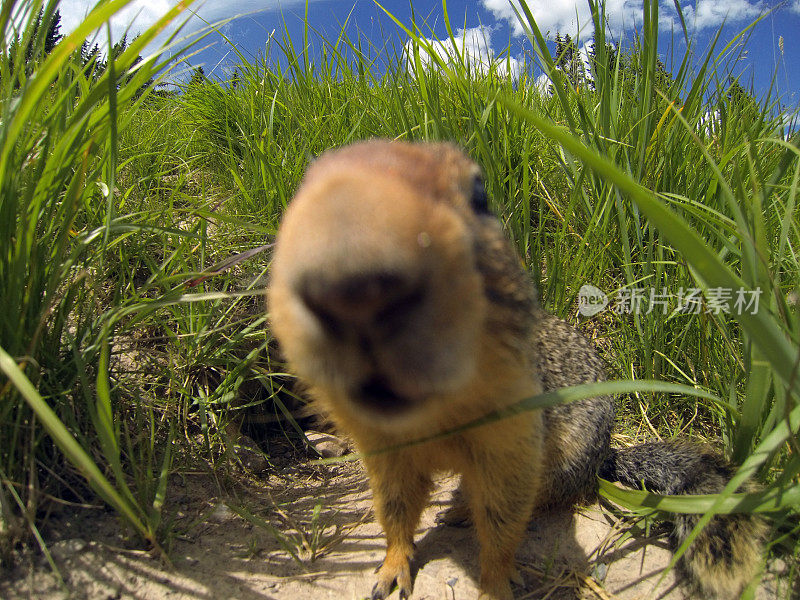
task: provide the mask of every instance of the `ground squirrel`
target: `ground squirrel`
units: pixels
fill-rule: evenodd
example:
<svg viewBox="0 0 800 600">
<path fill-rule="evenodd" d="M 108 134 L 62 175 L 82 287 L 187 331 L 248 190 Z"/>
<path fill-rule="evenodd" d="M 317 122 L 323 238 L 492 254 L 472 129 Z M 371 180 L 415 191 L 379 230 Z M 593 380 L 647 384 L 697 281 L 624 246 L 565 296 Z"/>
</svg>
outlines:
<svg viewBox="0 0 800 600">
<path fill-rule="evenodd" d="M 623 450 L 609 448 L 615 410 L 611 397 L 600 397 L 522 414 L 446 437 L 385 452 L 375 452 L 452 429 L 522 399 L 555 388 L 604 380 L 604 365 L 590 343 L 577 330 L 538 307 L 535 286 L 490 210 L 479 167 L 451 144 L 415 144 L 374 140 L 331 151 L 313 162 L 286 213 L 277 238 L 268 295 L 271 326 L 293 371 L 308 385 L 314 402 L 364 452 L 377 516 L 387 537 L 387 550 L 371 598 L 387 598 L 396 582 L 402 599 L 410 597 L 413 535 L 437 470 L 460 472 L 480 546 L 480 584 L 482 600 L 506 600 L 513 597 L 510 581 L 515 575 L 514 556 L 533 511 L 594 499 L 597 492 L 597 475 L 662 494 L 719 492 L 732 473 L 722 458 L 685 443 L 650 443 Z M 763 524 L 748 516 L 716 517 L 685 555 L 684 568 L 708 597 L 734 598 L 758 570 Z M 676 516 L 675 540 L 687 536 L 697 516 Z"/>
</svg>

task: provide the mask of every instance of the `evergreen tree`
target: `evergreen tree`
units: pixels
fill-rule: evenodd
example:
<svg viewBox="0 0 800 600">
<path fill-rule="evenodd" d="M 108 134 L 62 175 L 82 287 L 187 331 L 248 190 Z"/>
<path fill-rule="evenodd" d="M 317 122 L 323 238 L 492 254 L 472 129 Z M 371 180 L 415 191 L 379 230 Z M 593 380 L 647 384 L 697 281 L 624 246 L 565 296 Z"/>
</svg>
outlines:
<svg viewBox="0 0 800 600">
<path fill-rule="evenodd" d="M 58 8 L 54 13 L 52 19 L 48 22 L 47 30 L 44 35 L 44 40 L 40 40 L 42 24 L 44 17 L 44 10 L 40 9 L 35 19 L 33 30 L 30 42 L 25 51 L 26 65 L 47 56 L 64 37 L 60 32 L 61 26 L 61 16 Z M 38 53 L 40 48 L 43 48 L 42 54 Z"/>
<path fill-rule="evenodd" d="M 29 36 L 23 35 L 21 39 L 17 33 L 10 42 L 8 52 L 8 64 L 9 74 L 13 74 L 16 66 L 21 66 L 25 75 L 29 75 L 33 72 L 36 63 L 41 61 L 52 52 L 55 47 L 64 37 L 60 32 L 61 15 L 58 8 L 53 14 L 42 39 L 42 25 L 44 18 L 44 10 L 40 9 L 33 22 L 33 26 Z M 19 81 L 16 81 L 15 87 L 19 86 Z M 27 44 L 22 48 L 26 40 Z M 22 76 L 21 72 L 18 76 Z"/>
<path fill-rule="evenodd" d="M 599 64 L 596 49 L 596 41 L 589 42 L 587 49 L 588 72 L 580 50 L 571 36 L 558 33 L 555 39 L 555 66 L 564 76 L 564 80 L 575 88 L 585 86 L 593 90 L 595 89 L 594 78 L 599 77 L 619 77 L 619 84 L 625 86 L 632 95 L 634 93 L 633 85 L 636 80 L 644 76 L 645 68 L 640 50 L 633 48 L 622 51 L 619 44 L 605 43 L 605 64 Z M 652 82 L 653 94 L 658 96 L 657 90 L 669 96 L 673 81 L 673 77 L 662 60 L 657 58 Z M 552 84 L 549 91 L 554 91 Z M 631 102 L 637 100 L 631 97 Z"/>
<path fill-rule="evenodd" d="M 48 26 L 44 44 L 44 51 L 45 55 L 50 54 L 55 47 L 64 37 L 60 32 L 61 26 L 61 19 L 60 10 L 57 9 L 54 14 L 52 19 Z"/>
<path fill-rule="evenodd" d="M 631 49 L 621 54 L 619 58 L 620 62 L 620 72 L 628 84 L 632 85 L 635 80 L 644 77 L 646 66 L 643 62 L 643 56 L 639 49 Z M 671 96 L 670 90 L 673 82 L 673 76 L 668 70 L 665 64 L 660 58 L 656 58 L 656 62 L 652 80 L 653 97 L 659 97 L 657 90 L 669 97 Z"/>
<path fill-rule="evenodd" d="M 35 56 L 36 44 L 36 39 L 38 38 L 43 16 L 43 11 L 41 8 L 35 19 L 31 37 L 28 42 L 27 46 L 25 48 L 25 58 L 26 72 L 29 73 L 32 69 L 29 70 L 28 66 L 33 62 Z"/>
<path fill-rule="evenodd" d="M 125 33 L 121 39 L 112 46 L 111 51 L 109 55 L 109 60 L 115 60 L 128 48 L 127 33 Z"/>
<path fill-rule="evenodd" d="M 613 78 L 617 70 L 620 49 L 619 42 L 615 44 L 605 43 L 605 63 L 601 64 L 597 55 L 596 48 L 596 41 L 594 39 L 588 47 L 588 62 L 590 66 L 592 77 L 587 77 L 587 83 L 591 89 L 595 89 L 594 80 L 598 77 L 606 77 Z"/>
<path fill-rule="evenodd" d="M 118 59 L 128 48 L 129 44 L 126 33 L 118 42 L 113 45 L 109 54 L 109 60 L 103 65 L 106 69 L 109 61 Z M 153 79 L 149 78 L 137 91 L 136 96 L 141 95 L 145 90 L 153 84 Z M 141 55 L 137 55 L 130 65 L 129 70 L 133 70 L 137 64 L 141 63 L 143 59 Z M 127 73 L 119 83 L 128 82 L 135 76 L 131 73 Z M 134 41 L 138 38 L 138 34 L 134 39 Z M 120 77 L 118 73 L 116 77 Z"/>
<path fill-rule="evenodd" d="M 567 34 L 562 37 L 557 33 L 555 42 L 556 46 L 556 54 L 555 63 L 557 68 L 565 75 L 566 79 L 573 87 L 577 88 L 586 83 L 587 77 L 585 68 L 580 52 L 571 36 Z"/>
<path fill-rule="evenodd" d="M 586 67 L 583 63 L 580 49 L 575 45 L 575 41 L 567 34 L 562 37 L 560 33 L 556 33 L 556 53 L 555 60 L 556 68 L 563 73 L 566 81 L 568 81 L 573 88 L 578 88 L 583 85 L 586 85 L 590 80 L 586 72 Z M 554 92 L 551 85 L 551 92 Z"/>
<path fill-rule="evenodd" d="M 106 62 L 103 58 L 98 44 L 96 43 L 90 48 L 89 41 L 83 41 L 80 51 L 80 57 L 84 70 L 85 75 L 95 80 L 99 78 L 105 70 L 106 66 Z"/>
</svg>

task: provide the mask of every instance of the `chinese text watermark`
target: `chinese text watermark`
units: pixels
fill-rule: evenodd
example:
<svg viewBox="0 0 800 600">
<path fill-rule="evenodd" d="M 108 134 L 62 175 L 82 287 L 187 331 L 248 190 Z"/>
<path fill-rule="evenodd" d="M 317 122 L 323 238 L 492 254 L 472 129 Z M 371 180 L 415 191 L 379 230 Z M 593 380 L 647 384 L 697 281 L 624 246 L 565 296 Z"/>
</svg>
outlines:
<svg viewBox="0 0 800 600">
<path fill-rule="evenodd" d="M 728 314 L 737 315 L 757 313 L 762 290 L 758 288 L 751 290 L 743 288 L 734 289 L 721 287 L 709 288 L 704 294 L 700 288 L 679 288 L 677 292 L 663 288 L 626 287 L 618 290 L 612 302 L 608 295 L 594 285 L 586 284 L 579 289 L 579 313 L 587 317 L 595 315 L 608 307 L 616 314 L 671 314 L 675 313 L 690 314 Z"/>
</svg>

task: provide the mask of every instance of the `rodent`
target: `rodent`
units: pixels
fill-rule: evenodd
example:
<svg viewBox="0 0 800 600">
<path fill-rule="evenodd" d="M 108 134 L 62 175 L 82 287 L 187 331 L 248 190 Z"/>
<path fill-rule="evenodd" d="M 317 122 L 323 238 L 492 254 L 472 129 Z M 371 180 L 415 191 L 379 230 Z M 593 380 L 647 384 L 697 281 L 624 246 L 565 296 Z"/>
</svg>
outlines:
<svg viewBox="0 0 800 600">
<path fill-rule="evenodd" d="M 402 599 L 410 597 L 413 535 L 430 490 L 432 474 L 440 469 L 460 472 L 480 545 L 480 600 L 513 599 L 514 555 L 534 512 L 596 499 L 598 474 L 624 484 L 667 494 L 717 493 L 731 477 L 731 467 L 719 456 L 685 442 L 655 442 L 624 449 L 610 448 L 615 406 L 612 397 L 599 397 L 527 412 L 441 438 L 435 436 L 540 392 L 604 379 L 604 364 L 593 347 L 576 329 L 539 307 L 535 285 L 489 208 L 480 168 L 454 145 L 373 140 L 326 152 L 311 164 L 279 227 L 267 295 L 271 327 L 292 370 L 306 383 L 315 406 L 351 437 L 364 456 L 377 515 L 387 538 L 387 550 L 371 598 L 387 598 L 396 582 Z M 683 557 L 684 571 L 707 597 L 735 598 L 759 569 L 765 526 L 760 519 L 746 515 L 716 516 Z M 698 515 L 675 515 L 675 538 L 678 543 L 689 533 Z M 407 445 L 409 441 L 432 437 L 425 443 Z"/>
</svg>

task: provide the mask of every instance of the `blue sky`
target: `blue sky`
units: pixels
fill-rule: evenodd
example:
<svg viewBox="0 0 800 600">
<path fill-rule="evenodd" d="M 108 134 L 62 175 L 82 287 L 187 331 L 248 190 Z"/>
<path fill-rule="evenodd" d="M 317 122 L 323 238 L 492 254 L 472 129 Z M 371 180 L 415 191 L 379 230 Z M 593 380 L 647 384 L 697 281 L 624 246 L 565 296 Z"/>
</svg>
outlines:
<svg viewBox="0 0 800 600">
<path fill-rule="evenodd" d="M 746 46 L 746 53 L 735 67 L 746 87 L 752 82 L 757 92 L 765 93 L 774 74 L 776 88 L 784 106 L 797 107 L 800 102 L 800 0 L 780 2 L 763 0 L 696 0 L 680 4 L 699 53 L 705 49 L 718 28 L 724 28 L 718 51 L 741 30 L 761 15 L 773 10 L 756 27 Z M 263 53 L 271 31 L 280 38 L 285 23 L 296 47 L 301 47 L 305 4 L 302 0 L 207 0 L 192 7 L 205 21 L 216 22 L 239 15 L 244 15 L 224 25 L 221 29 L 246 57 Z M 461 44 L 468 53 L 485 62 L 510 46 L 511 68 L 531 48 L 508 0 L 448 0 L 447 5 L 452 26 L 460 31 Z M 349 18 L 348 34 L 353 38 L 358 29 L 378 46 L 384 46 L 384 36 L 393 36 L 397 47 L 402 47 L 406 35 L 370 0 L 309 0 L 309 24 L 328 38 L 335 39 L 343 23 Z M 529 5 L 541 30 L 554 37 L 557 32 L 568 33 L 588 42 L 592 33 L 588 3 L 584 0 L 528 0 Z M 118 39 L 127 28 L 133 33 L 146 27 L 176 2 L 167 0 L 134 0 L 113 22 L 112 33 Z M 616 39 L 630 39 L 641 19 L 641 0 L 606 0 L 609 33 Z M 236 57 L 230 46 L 218 34 L 213 34 L 201 44 L 213 44 L 190 60 L 193 65 L 203 65 L 206 72 L 224 79 Z M 415 0 L 413 4 L 418 24 L 424 19 L 433 36 L 446 38 L 441 0 Z M 674 28 L 675 54 L 680 56 L 686 49 L 672 0 L 661 0 L 660 12 L 662 31 L 667 32 Z M 63 29 L 67 32 L 77 24 L 93 2 L 85 0 L 62 0 L 61 7 Z M 408 0 L 384 0 L 381 4 L 406 24 L 411 22 L 411 11 Z M 202 20 L 193 17 L 185 31 L 197 30 L 204 25 Z M 667 33 L 662 40 L 665 54 L 670 37 Z"/>
</svg>

